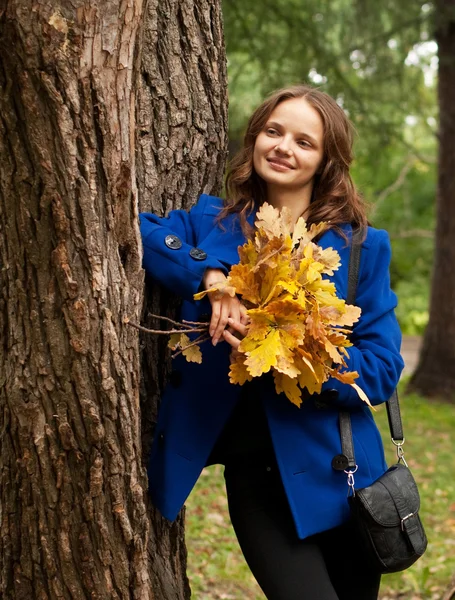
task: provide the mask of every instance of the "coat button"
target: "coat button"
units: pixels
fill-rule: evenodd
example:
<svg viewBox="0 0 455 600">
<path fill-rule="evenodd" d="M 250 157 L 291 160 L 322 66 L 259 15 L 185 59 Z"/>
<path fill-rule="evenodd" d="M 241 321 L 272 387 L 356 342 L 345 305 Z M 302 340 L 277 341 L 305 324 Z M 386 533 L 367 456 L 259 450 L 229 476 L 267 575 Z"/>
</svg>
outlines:
<svg viewBox="0 0 455 600">
<path fill-rule="evenodd" d="M 207 256 L 206 252 L 198 248 L 192 248 L 189 253 L 191 257 L 195 260 L 204 260 L 208 257 Z"/>
<path fill-rule="evenodd" d="M 180 238 L 176 235 L 174 234 L 170 234 L 166 236 L 164 241 L 166 246 L 171 249 L 176 250 L 180 249 L 182 246 L 182 242 Z"/>
<path fill-rule="evenodd" d="M 331 389 L 324 391 L 322 395 L 320 396 L 324 399 L 323 400 L 328 406 L 333 405 L 333 403 L 337 401 L 339 396 L 339 392 L 335 389 Z"/>
<path fill-rule="evenodd" d="M 339 471 L 343 471 L 348 468 L 348 460 L 346 456 L 342 454 L 340 454 L 335 456 L 332 460 L 332 468 L 335 470 Z"/>
</svg>

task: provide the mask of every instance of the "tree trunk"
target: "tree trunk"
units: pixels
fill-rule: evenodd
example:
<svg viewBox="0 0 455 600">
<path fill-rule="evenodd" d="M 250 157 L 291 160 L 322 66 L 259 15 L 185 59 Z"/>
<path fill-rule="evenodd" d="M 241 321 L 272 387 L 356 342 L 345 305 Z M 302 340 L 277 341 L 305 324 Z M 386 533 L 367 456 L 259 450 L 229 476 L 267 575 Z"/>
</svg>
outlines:
<svg viewBox="0 0 455 600">
<path fill-rule="evenodd" d="M 455 139 L 455 0 L 437 0 L 436 5 L 436 27 L 435 38 L 438 44 L 439 67 L 438 95 L 440 112 L 437 205 L 437 218 L 434 268 L 432 279 L 429 322 L 425 334 L 418 366 L 410 381 L 409 389 L 430 397 L 439 397 L 448 401 L 455 401 L 455 215 L 455 154 L 453 150 Z"/>
<path fill-rule="evenodd" d="M 190 208 L 202 192 L 220 192 L 227 148 L 227 78 L 220 4 L 215 0 L 150 0 L 146 16 L 142 45 L 137 121 L 138 140 L 137 151 L 137 178 L 141 211 L 151 211 L 163 216 L 173 209 Z M 156 596 L 160 600 L 171 600 L 188 597 L 189 589 L 182 579 L 175 581 L 175 571 L 184 573 L 186 565 L 186 550 L 183 537 L 183 514 L 172 526 L 151 507 L 154 533 L 150 538 L 150 553 L 154 561 L 154 573 L 160 593 Z M 161 336 L 143 336 L 141 402 L 144 457 L 148 455 L 156 420 L 160 394 L 169 370 L 167 340 Z M 175 317 L 178 300 L 151 281 L 147 281 L 143 321 L 146 326 L 164 325 L 150 320 L 148 313 Z M 169 569 L 169 555 L 178 563 Z"/>
<path fill-rule="evenodd" d="M 224 56 L 219 8 L 215 0 L 162 1 L 122 0 L 9 0 L 0 7 L 0 593 L 1 599 L 178 599 L 188 597 L 182 518 L 170 528 L 149 506 L 141 440 L 139 391 L 147 389 L 147 423 L 153 420 L 163 377 L 157 366 L 162 357 L 154 341 L 147 340 L 146 362 L 149 366 L 145 385 L 139 379 L 139 346 L 136 330 L 124 323 L 125 316 L 139 322 L 143 299 L 143 275 L 137 218 L 139 189 L 142 209 L 188 206 L 202 189 L 210 191 L 219 184 L 224 159 L 226 118 Z"/>
</svg>

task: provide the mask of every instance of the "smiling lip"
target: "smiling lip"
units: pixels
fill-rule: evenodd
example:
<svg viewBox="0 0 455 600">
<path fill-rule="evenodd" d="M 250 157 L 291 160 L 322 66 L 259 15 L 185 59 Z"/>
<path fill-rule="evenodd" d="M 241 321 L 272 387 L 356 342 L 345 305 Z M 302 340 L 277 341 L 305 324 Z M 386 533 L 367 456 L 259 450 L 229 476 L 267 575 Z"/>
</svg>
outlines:
<svg viewBox="0 0 455 600">
<path fill-rule="evenodd" d="M 290 170 L 294 168 L 291 163 L 283 159 L 275 158 L 277 157 L 273 157 L 271 158 L 267 158 L 267 162 L 273 167 L 277 168 L 280 170 Z"/>
</svg>

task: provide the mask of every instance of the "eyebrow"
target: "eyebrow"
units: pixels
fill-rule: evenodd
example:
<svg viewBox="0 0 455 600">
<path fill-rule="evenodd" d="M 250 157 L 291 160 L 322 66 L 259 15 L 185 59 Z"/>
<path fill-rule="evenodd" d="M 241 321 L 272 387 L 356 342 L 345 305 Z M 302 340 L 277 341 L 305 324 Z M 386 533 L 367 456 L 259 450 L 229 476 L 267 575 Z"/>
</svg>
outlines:
<svg viewBox="0 0 455 600">
<path fill-rule="evenodd" d="M 297 134 L 297 137 L 303 137 L 309 139 L 314 145 L 318 145 L 317 141 L 314 137 L 307 133 L 301 133 Z M 269 127 L 282 128 L 281 124 L 277 122 L 270 121 L 266 123 L 266 126 Z"/>
</svg>

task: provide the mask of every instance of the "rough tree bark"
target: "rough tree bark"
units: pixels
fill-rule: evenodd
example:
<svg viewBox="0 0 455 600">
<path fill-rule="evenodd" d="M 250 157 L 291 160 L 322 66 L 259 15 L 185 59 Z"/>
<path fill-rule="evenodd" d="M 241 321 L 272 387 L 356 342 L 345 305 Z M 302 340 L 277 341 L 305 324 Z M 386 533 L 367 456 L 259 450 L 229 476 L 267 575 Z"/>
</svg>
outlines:
<svg viewBox="0 0 455 600">
<path fill-rule="evenodd" d="M 410 381 L 409 389 L 420 393 L 428 397 L 437 397 L 450 401 L 455 401 L 455 220 L 455 155 L 453 148 L 455 137 L 455 0 L 438 0 L 435 4 L 435 38 L 438 44 L 439 68 L 438 93 L 439 109 L 439 150 L 437 196 L 437 215 L 435 257 L 432 279 L 429 322 L 425 332 L 418 366 Z"/>
<path fill-rule="evenodd" d="M 190 204 L 201 190 L 212 191 L 220 182 L 226 143 L 225 75 L 220 10 L 216 0 L 149 1 L 135 0 L 4 0 L 0 6 L 0 561 L 0 598 L 11 599 L 178 599 L 188 597 L 182 519 L 170 528 L 148 505 L 142 445 L 139 400 L 139 346 L 136 330 L 124 324 L 124 316 L 139 321 L 143 303 L 143 279 L 137 208 L 161 210 Z M 161 349 L 152 344 L 146 353 L 147 377 L 143 387 L 148 423 L 152 423 L 163 378 L 157 366 Z M 158 293 L 153 301 L 160 311 Z"/>
<path fill-rule="evenodd" d="M 220 3 L 215 0 L 149 0 L 142 43 L 142 55 L 137 120 L 138 139 L 137 152 L 137 177 L 141 211 L 150 210 L 158 214 L 166 214 L 173 209 L 190 207 L 201 193 L 220 192 L 227 148 L 227 78 Z M 183 539 L 183 515 L 171 526 L 155 511 L 152 518 L 156 535 L 151 537 L 151 553 L 154 558 L 154 573 L 164 600 L 187 597 L 189 590 L 185 580 L 175 581 L 174 571 L 185 572 L 186 552 Z M 142 356 L 141 404 L 144 456 L 147 456 L 155 424 L 160 392 L 164 384 L 169 365 L 165 358 L 167 340 L 161 337 L 145 336 L 140 340 L 144 349 Z M 150 320 L 147 313 L 166 315 L 174 318 L 178 300 L 148 280 L 143 322 L 147 326 L 164 325 Z M 169 569 L 169 556 L 173 556 L 172 569 Z"/>
</svg>

